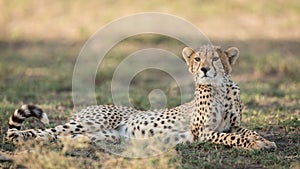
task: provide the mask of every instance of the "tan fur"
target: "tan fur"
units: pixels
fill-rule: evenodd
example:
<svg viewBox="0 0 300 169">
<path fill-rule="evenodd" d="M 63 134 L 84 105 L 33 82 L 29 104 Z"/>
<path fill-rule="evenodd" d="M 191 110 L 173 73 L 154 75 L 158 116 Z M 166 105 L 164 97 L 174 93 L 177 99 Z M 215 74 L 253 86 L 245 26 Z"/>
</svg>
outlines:
<svg viewBox="0 0 300 169">
<path fill-rule="evenodd" d="M 195 89 L 194 100 L 171 109 L 147 111 L 141 111 L 128 107 L 109 105 L 90 106 L 83 109 L 72 117 L 71 121 L 62 125 L 47 129 L 40 129 L 20 130 L 16 128 L 10 128 L 7 133 L 7 139 L 11 141 L 17 141 L 29 139 L 52 141 L 57 139 L 62 135 L 82 135 L 86 136 L 93 142 L 108 141 L 118 143 L 122 139 L 132 139 L 136 138 L 140 139 L 151 138 L 157 136 L 163 137 L 164 142 L 168 145 L 172 145 L 180 143 L 187 143 L 195 141 L 208 141 L 218 144 L 222 144 L 236 148 L 249 149 L 271 149 L 276 148 L 276 144 L 265 139 L 253 131 L 248 130 L 241 127 L 241 114 L 242 108 L 240 100 L 240 90 L 237 84 L 230 79 L 231 66 L 235 63 L 239 53 L 238 49 L 233 47 L 223 51 L 218 47 L 208 45 L 199 47 L 198 51 L 188 47 L 183 49 L 182 54 L 195 80 Z M 39 108 L 30 106 L 33 114 L 35 109 L 42 112 Z M 20 126 L 13 123 L 11 126 Z"/>
</svg>

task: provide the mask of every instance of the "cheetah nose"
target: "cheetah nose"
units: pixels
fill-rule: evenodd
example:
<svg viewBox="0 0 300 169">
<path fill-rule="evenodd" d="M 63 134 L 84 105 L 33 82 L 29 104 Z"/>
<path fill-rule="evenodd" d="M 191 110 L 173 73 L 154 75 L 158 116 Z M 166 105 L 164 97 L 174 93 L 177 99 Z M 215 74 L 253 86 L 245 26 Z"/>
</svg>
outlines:
<svg viewBox="0 0 300 169">
<path fill-rule="evenodd" d="M 205 75 L 207 73 L 208 69 L 209 68 L 203 67 L 200 69 Z"/>
</svg>

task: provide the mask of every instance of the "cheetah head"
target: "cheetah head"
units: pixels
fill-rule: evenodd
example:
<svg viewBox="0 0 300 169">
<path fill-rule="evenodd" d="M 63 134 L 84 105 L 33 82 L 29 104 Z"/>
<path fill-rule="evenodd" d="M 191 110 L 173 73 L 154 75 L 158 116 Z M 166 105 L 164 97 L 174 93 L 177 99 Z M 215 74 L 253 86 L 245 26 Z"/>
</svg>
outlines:
<svg viewBox="0 0 300 169">
<path fill-rule="evenodd" d="M 221 84 L 226 75 L 230 74 L 232 70 L 231 66 L 235 63 L 239 55 L 239 50 L 235 47 L 231 47 L 224 51 L 219 47 L 214 46 L 210 45 L 201 46 L 198 50 L 194 50 L 189 47 L 183 48 L 182 54 L 186 62 L 189 67 L 189 71 L 193 74 L 196 84 L 212 85 L 216 85 Z"/>
</svg>

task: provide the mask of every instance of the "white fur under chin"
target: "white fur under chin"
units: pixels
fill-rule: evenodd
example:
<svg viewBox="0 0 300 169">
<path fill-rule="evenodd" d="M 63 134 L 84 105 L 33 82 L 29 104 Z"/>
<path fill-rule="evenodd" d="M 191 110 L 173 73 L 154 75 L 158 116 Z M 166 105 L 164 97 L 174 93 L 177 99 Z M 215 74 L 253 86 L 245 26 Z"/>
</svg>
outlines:
<svg viewBox="0 0 300 169">
<path fill-rule="evenodd" d="M 222 83 L 223 85 L 224 80 L 225 80 L 223 76 L 218 74 L 216 75 L 218 76 L 212 77 L 203 77 L 199 78 L 199 77 L 195 79 L 196 83 L 196 84 L 201 85 L 208 85 L 217 86 L 221 86 Z"/>
</svg>

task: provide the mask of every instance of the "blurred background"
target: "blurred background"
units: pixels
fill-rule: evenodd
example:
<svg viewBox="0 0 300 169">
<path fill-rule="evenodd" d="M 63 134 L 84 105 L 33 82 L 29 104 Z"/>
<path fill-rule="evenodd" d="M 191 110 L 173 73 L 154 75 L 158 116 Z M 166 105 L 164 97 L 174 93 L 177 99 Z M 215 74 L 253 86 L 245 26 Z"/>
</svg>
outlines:
<svg viewBox="0 0 300 169">
<path fill-rule="evenodd" d="M 280 87 L 286 87 L 286 82 L 289 86 L 297 84 L 291 84 L 285 80 L 297 81 L 299 64 L 298 54 L 300 33 L 299 29 L 300 19 L 300 4 L 297 0 L 281 1 L 283 0 L 253 2 L 249 0 L 219 1 L 154 1 L 144 2 L 127 0 L 123 1 L 100 1 L 92 0 L 87 2 L 82 0 L 67 1 L 37 1 L 31 0 L 19 1 L 15 0 L 9 1 L 0 1 L 0 47 L 1 51 L 0 56 L 1 94 L 3 99 L 9 102 L 35 101 L 44 102 L 49 98 L 43 99 L 44 95 L 62 95 L 65 91 L 67 96 L 71 89 L 71 80 L 74 63 L 80 51 L 87 39 L 104 26 L 112 21 L 125 16 L 141 12 L 163 12 L 181 17 L 194 24 L 216 45 L 224 47 L 237 46 L 241 51 L 239 62 L 234 70 L 234 76 L 239 82 L 272 79 L 280 83 L 275 83 L 277 94 Z M 171 51 L 181 57 L 181 51 L 184 46 L 175 40 L 167 37 L 156 35 L 144 35 L 130 38 L 120 43 L 110 51 L 108 59 L 104 60 L 102 68 L 97 75 L 96 83 L 100 92 L 104 92 L 106 87 L 101 88 L 110 78 L 117 64 L 125 57 L 136 50 L 151 47 L 163 48 Z M 264 90 L 274 87 L 267 87 L 264 82 L 261 86 Z M 144 82 L 138 81 L 132 85 Z M 103 102 L 110 101 L 103 98 Z"/>
<path fill-rule="evenodd" d="M 110 22 L 121 17 L 141 12 L 163 12 L 181 17 L 194 24 L 215 44 L 225 48 L 233 46 L 240 48 L 240 57 L 233 69 L 233 79 L 239 83 L 242 91 L 242 100 L 245 105 L 243 121 L 248 128 L 255 129 L 262 133 L 271 134 L 273 139 L 283 146 L 281 150 L 289 146 L 288 142 L 295 147 L 286 154 L 299 151 L 299 133 L 300 124 L 299 120 L 300 100 L 300 78 L 299 74 L 300 66 L 300 5 L 299 0 L 263 0 L 259 1 L 243 0 L 220 1 L 214 0 L 198 0 L 180 1 L 174 0 L 158 1 L 154 0 L 144 1 L 125 0 L 119 1 L 99 0 L 70 0 L 58 1 L 46 0 L 42 1 L 34 0 L 0 0 L 0 108 L 1 136 L 7 128 L 6 123 L 10 113 L 22 103 L 35 103 L 48 111 L 51 123 L 59 124 L 66 120 L 72 112 L 72 76 L 74 64 L 81 49 L 90 36 Z M 164 36 L 154 35 L 139 35 L 127 39 L 118 44 L 107 54 L 111 57 L 106 57 L 99 70 L 95 81 L 97 98 L 99 104 L 113 103 L 110 94 L 110 85 L 113 72 L 120 61 L 134 51 L 150 47 L 164 48 L 181 57 L 181 51 L 184 45 L 173 39 Z M 141 72 L 133 79 L 130 91 L 131 100 L 135 107 L 141 109 L 148 109 L 150 105 L 147 96 L 154 89 L 159 88 L 165 92 L 168 98 L 168 106 L 172 107 L 180 104 L 178 89 L 169 75 L 159 71 L 154 70 L 146 72 Z M 282 158 L 282 166 L 289 166 L 291 160 L 286 161 Z"/>
<path fill-rule="evenodd" d="M 217 1 L 198 1 L 194 0 L 186 1 L 152 1 L 146 2 L 126 0 L 124 1 L 112 1 L 106 0 L 100 1 L 92 0 L 87 2 L 82 0 L 78 0 L 72 1 L 68 0 L 64 1 L 34 1 L 30 0 L 20 1 L 15 0 L 9 1 L 3 0 L 0 5 L 1 7 L 1 16 L 0 20 L 1 26 L 1 39 L 10 41 L 23 40 L 49 40 L 80 41 L 85 40 L 100 28 L 112 21 L 123 16 L 129 15 L 140 12 L 164 12 L 182 17 L 196 25 L 206 34 L 211 38 L 235 40 L 267 39 L 274 40 L 296 40 L 300 38 L 298 26 L 299 22 L 299 2 L 296 0 L 283 1 L 283 0 L 253 2 L 249 0 Z"/>
</svg>

